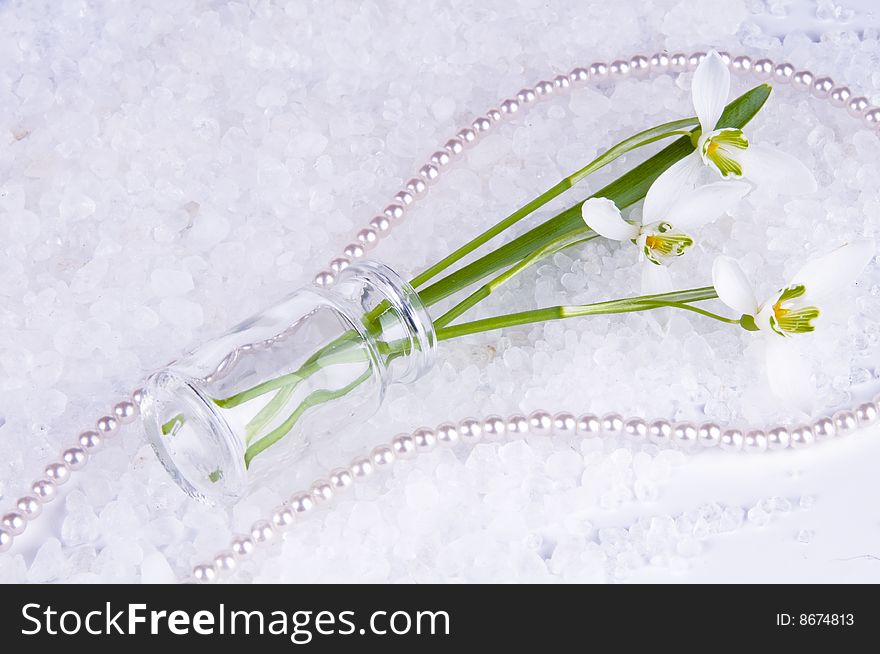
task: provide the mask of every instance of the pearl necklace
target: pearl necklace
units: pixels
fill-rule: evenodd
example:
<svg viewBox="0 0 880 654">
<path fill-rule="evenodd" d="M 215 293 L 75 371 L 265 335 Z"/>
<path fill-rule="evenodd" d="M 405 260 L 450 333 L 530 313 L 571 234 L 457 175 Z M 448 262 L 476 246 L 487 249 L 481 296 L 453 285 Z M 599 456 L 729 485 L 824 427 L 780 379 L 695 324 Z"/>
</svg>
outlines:
<svg viewBox="0 0 880 654">
<path fill-rule="evenodd" d="M 388 470 L 396 460 L 408 460 L 439 447 L 497 441 L 507 436 L 576 434 L 586 438 L 623 436 L 629 439 L 676 446 L 688 450 L 718 447 L 725 451 L 755 453 L 805 447 L 876 423 L 880 414 L 880 396 L 874 400 L 818 418 L 808 424 L 741 429 L 709 422 L 700 424 L 622 416 L 618 413 L 578 415 L 565 411 L 554 414 L 538 409 L 528 415 L 490 416 L 443 423 L 435 428 L 421 427 L 412 432 L 399 434 L 365 455 L 313 482 L 308 490 L 297 492 L 267 519 L 255 522 L 247 534 L 237 535 L 213 560 L 193 566 L 189 580 L 206 583 L 235 570 L 238 562 L 294 525 L 296 520 L 373 473 Z M 500 123 L 515 116 L 538 101 L 590 83 L 612 83 L 628 76 L 643 78 L 652 74 L 681 73 L 694 70 L 706 54 L 700 51 L 689 55 L 660 53 L 579 67 L 524 89 L 478 117 L 442 145 L 392 199 L 388 205 L 355 234 L 355 238 L 313 280 L 319 286 L 333 285 L 337 274 L 374 247 L 404 219 L 407 209 L 424 196 L 454 161 Z M 17 500 L 16 509 L 0 517 L 0 553 L 11 548 L 14 540 L 41 514 L 43 505 L 55 499 L 60 485 L 85 466 L 90 456 L 116 434 L 121 426 L 132 423 L 138 416 L 142 392 L 140 388 L 114 406 L 111 412 L 97 420 L 94 427 L 80 434 L 75 445 L 64 450 L 59 459 L 46 465 L 43 476 L 32 484 L 31 493 Z M 854 96 L 847 86 L 837 86 L 830 77 L 815 77 L 811 71 L 796 69 L 791 63 L 719 53 L 734 73 L 790 85 L 828 102 L 874 129 L 880 127 L 880 107 L 872 107 L 866 97 Z"/>
</svg>

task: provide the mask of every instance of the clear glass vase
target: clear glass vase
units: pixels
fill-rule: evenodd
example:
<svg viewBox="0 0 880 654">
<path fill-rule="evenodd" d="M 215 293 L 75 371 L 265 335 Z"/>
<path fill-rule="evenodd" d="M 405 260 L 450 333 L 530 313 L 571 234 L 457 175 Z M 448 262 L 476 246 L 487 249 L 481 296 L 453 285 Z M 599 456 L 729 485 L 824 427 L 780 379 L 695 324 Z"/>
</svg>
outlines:
<svg viewBox="0 0 880 654">
<path fill-rule="evenodd" d="M 433 324 L 417 293 L 389 267 L 365 260 L 343 270 L 333 288 L 301 288 L 271 308 L 239 324 L 227 334 L 203 345 L 148 378 L 142 412 L 148 437 L 156 453 L 175 481 L 191 496 L 209 502 L 233 502 L 243 496 L 254 480 L 263 475 L 277 474 L 296 462 L 314 438 L 328 438 L 368 418 L 380 405 L 388 384 L 413 382 L 432 366 L 435 343 Z"/>
</svg>

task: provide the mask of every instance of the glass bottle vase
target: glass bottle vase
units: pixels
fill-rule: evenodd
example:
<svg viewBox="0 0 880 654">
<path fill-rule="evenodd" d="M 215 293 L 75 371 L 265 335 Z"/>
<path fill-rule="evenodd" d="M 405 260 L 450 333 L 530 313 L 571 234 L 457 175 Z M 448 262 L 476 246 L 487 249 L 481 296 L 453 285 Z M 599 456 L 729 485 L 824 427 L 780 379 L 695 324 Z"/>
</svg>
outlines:
<svg viewBox="0 0 880 654">
<path fill-rule="evenodd" d="M 366 419 L 379 407 L 389 384 L 413 382 L 431 368 L 435 347 L 434 324 L 416 292 L 388 266 L 363 260 L 341 271 L 337 283 L 332 288 L 304 287 L 270 308 L 168 365 L 147 380 L 142 412 L 147 436 L 163 465 L 182 489 L 193 497 L 212 503 L 230 503 L 240 499 L 259 476 L 277 474 L 297 462 L 314 438 L 326 439 Z"/>
</svg>

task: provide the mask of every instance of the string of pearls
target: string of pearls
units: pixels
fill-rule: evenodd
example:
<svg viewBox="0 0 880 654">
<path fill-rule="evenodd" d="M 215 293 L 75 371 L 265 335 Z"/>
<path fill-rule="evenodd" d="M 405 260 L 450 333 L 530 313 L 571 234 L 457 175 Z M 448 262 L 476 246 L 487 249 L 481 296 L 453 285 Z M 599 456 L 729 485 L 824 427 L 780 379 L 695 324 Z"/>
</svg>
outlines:
<svg viewBox="0 0 880 654">
<path fill-rule="evenodd" d="M 238 562 L 294 525 L 297 520 L 373 473 L 389 469 L 396 460 L 407 460 L 440 446 L 468 445 L 526 435 L 579 435 L 584 437 L 623 436 L 632 440 L 674 445 L 689 450 L 716 448 L 754 453 L 805 447 L 876 423 L 880 414 L 880 397 L 874 400 L 801 425 L 743 429 L 710 423 L 675 422 L 663 419 L 654 420 L 611 413 L 601 416 L 537 410 L 528 415 L 491 416 L 444 423 L 433 429 L 425 427 L 400 435 L 313 483 L 308 490 L 295 493 L 267 519 L 255 522 L 248 533 L 235 536 L 226 548 L 209 561 L 192 567 L 191 579 L 200 582 L 212 581 L 235 570 Z M 317 285 L 332 286 L 338 273 L 375 246 L 403 220 L 408 209 L 418 201 L 464 151 L 476 145 L 485 134 L 540 100 L 567 93 L 572 86 L 613 83 L 630 75 L 640 79 L 653 74 L 680 73 L 694 70 L 706 53 L 643 55 L 577 68 L 525 88 L 473 120 L 444 143 L 392 199 L 386 207 L 355 233 L 354 240 L 313 279 Z M 13 542 L 57 495 L 59 487 L 88 463 L 89 457 L 117 433 L 120 427 L 136 420 L 143 391 L 137 390 L 114 406 L 112 412 L 98 419 L 94 427 L 78 435 L 76 444 L 63 450 L 59 459 L 46 465 L 43 476 L 31 485 L 31 493 L 17 500 L 15 509 L 0 517 L 0 553 L 11 549 Z M 792 64 L 720 53 L 735 73 L 790 85 L 841 108 L 873 130 L 880 128 L 880 109 L 845 86 L 839 86 L 829 77 L 817 77 L 810 71 L 796 69 Z"/>
<path fill-rule="evenodd" d="M 292 526 L 297 519 L 375 471 L 388 470 L 396 460 L 407 460 L 440 446 L 452 446 L 459 442 L 468 445 L 528 434 L 540 435 L 623 436 L 635 442 L 650 442 L 660 445 L 672 445 L 688 450 L 719 448 L 725 451 L 755 453 L 805 447 L 876 423 L 880 414 L 880 396 L 873 401 L 818 418 L 809 424 L 742 429 L 710 422 L 699 424 L 608 413 L 603 416 L 565 412 L 553 414 L 540 409 L 528 415 L 490 416 L 482 419 L 472 418 L 395 436 L 389 443 L 375 447 L 369 455 L 357 458 L 346 468 L 338 468 L 313 483 L 308 490 L 295 493 L 286 504 L 276 509 L 268 519 L 255 522 L 249 534 L 235 536 L 227 549 L 192 569 L 192 580 L 205 583 L 235 570 L 238 561 Z M 613 83 L 630 75 L 641 79 L 650 75 L 693 71 L 705 56 L 705 52 L 640 55 L 607 63 L 597 62 L 538 82 L 534 87 L 524 88 L 460 129 L 433 154 L 392 198 L 391 202 L 368 222 L 313 281 L 322 287 L 334 284 L 337 274 L 388 236 L 416 201 L 425 197 L 429 189 L 464 151 L 477 145 L 481 137 L 540 100 L 567 93 L 573 86 Z M 880 109 L 845 86 L 839 86 L 829 77 L 817 77 L 809 70 L 798 70 L 791 64 L 721 52 L 721 57 L 735 74 L 792 86 L 843 109 L 872 129 L 880 129 Z"/>
</svg>

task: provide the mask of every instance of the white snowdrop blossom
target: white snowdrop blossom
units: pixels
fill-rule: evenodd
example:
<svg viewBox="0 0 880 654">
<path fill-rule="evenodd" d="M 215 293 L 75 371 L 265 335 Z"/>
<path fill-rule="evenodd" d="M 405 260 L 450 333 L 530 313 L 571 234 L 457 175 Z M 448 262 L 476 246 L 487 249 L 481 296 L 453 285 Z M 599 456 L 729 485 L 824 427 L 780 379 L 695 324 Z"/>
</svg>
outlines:
<svg viewBox="0 0 880 654">
<path fill-rule="evenodd" d="M 693 185 L 701 169 L 707 167 L 726 179 L 743 177 L 754 183 L 769 186 L 776 192 L 793 195 L 809 194 L 816 190 L 816 182 L 812 172 L 798 159 L 770 145 L 751 143 L 742 130 L 737 128 L 718 128 L 718 123 L 727 103 L 730 87 L 730 73 L 722 58 L 712 49 L 698 66 L 695 72 L 692 85 L 692 99 L 701 130 L 695 151 L 672 166 L 660 177 L 670 176 L 677 177 L 680 183 Z"/>
<path fill-rule="evenodd" d="M 775 336 L 767 345 L 766 354 L 767 374 L 774 394 L 809 413 L 815 393 L 811 380 L 811 371 L 795 347 L 790 344 L 791 337 L 812 332 L 835 296 L 855 281 L 875 254 L 875 244 L 870 239 L 846 245 L 806 263 L 787 285 L 776 292 L 763 302 L 758 302 L 752 285 L 738 263 L 730 257 L 718 256 L 713 265 L 713 285 L 720 300 L 741 315 L 740 322 L 746 329 L 762 331 Z"/>
<path fill-rule="evenodd" d="M 677 197 L 673 194 L 681 191 L 681 185 L 668 177 L 665 183 L 658 180 L 650 187 L 644 202 L 641 225 L 626 221 L 614 202 L 606 198 L 591 198 L 585 201 L 582 207 L 582 215 L 586 224 L 600 235 L 613 240 L 630 241 L 639 248 L 640 258 L 652 264 L 653 270 L 645 270 L 643 286 L 649 286 L 651 291 L 664 292 L 672 288 L 664 268 L 671 260 L 684 254 L 694 243 L 694 230 L 730 211 L 751 188 L 745 182 L 716 182 L 682 193 Z"/>
</svg>

